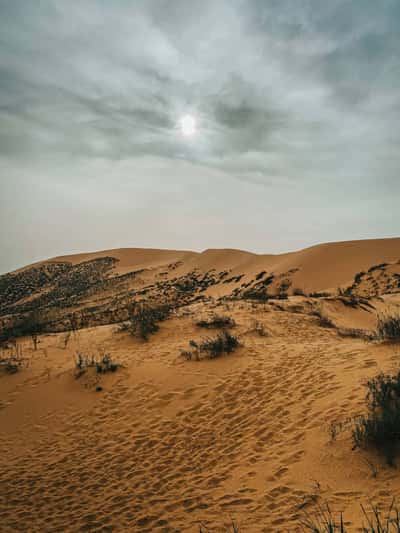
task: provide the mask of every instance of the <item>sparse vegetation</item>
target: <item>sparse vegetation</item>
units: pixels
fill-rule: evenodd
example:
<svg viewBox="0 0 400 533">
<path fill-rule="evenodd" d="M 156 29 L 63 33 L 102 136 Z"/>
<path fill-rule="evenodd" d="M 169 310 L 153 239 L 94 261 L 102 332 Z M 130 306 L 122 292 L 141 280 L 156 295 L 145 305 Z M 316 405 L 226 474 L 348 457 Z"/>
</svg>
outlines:
<svg viewBox="0 0 400 533">
<path fill-rule="evenodd" d="M 194 350 L 181 352 L 186 359 L 191 360 L 211 359 L 215 359 L 221 356 L 225 353 L 228 354 L 234 351 L 239 346 L 239 342 L 236 336 L 231 335 L 228 331 L 223 331 L 213 338 L 207 338 L 199 342 L 192 340 L 189 343 Z"/>
<path fill-rule="evenodd" d="M 256 320 L 255 320 L 253 324 L 254 330 L 259 336 L 268 336 L 269 334 L 262 323 Z"/>
<path fill-rule="evenodd" d="M 355 446 L 362 447 L 372 446 L 384 454 L 388 464 L 394 464 L 400 441 L 400 371 L 394 375 L 389 375 L 382 373 L 367 382 L 367 393 L 366 398 L 368 410 L 367 414 L 356 418 L 352 434 Z"/>
<path fill-rule="evenodd" d="M 330 505 L 326 505 L 326 508 L 322 507 L 318 507 L 317 512 L 312 515 L 305 513 L 305 517 L 302 522 L 302 524 L 304 531 L 309 531 L 313 533 L 346 533 L 345 527 L 342 514 L 340 513 L 338 522 L 334 520 L 334 518 L 329 506 Z"/>
<path fill-rule="evenodd" d="M 293 295 L 298 296 L 305 296 L 305 293 L 302 288 L 299 288 L 297 287 L 293 289 Z"/>
<path fill-rule="evenodd" d="M 318 307 L 318 308 L 314 310 L 312 314 L 317 317 L 318 321 L 318 325 L 321 327 L 328 328 L 335 328 L 335 324 L 334 323 L 326 314 L 322 309 L 322 308 Z"/>
<path fill-rule="evenodd" d="M 171 306 L 166 304 L 158 306 L 152 306 L 141 305 L 135 308 L 132 315 L 129 320 L 123 328 L 129 331 L 133 336 L 138 337 L 146 341 L 148 340 L 149 336 L 155 333 L 159 330 L 159 322 L 167 319 L 171 312 Z"/>
<path fill-rule="evenodd" d="M 261 302 L 265 302 L 272 297 L 265 289 L 262 288 L 258 290 L 254 289 L 250 289 L 246 290 L 243 294 L 243 298 L 255 301 Z"/>
<path fill-rule="evenodd" d="M 378 316 L 377 333 L 377 339 L 384 340 L 392 342 L 400 342 L 400 314 L 389 314 L 385 315 Z"/>
<path fill-rule="evenodd" d="M 14 374 L 21 370 L 27 361 L 23 356 L 22 346 L 16 343 L 5 349 L 3 353 L 0 356 L 0 368 L 4 371 L 9 374 Z"/>
<path fill-rule="evenodd" d="M 200 320 L 195 323 L 196 326 L 204 328 L 228 328 L 236 326 L 236 324 L 233 318 L 229 316 L 224 315 L 212 314 L 209 318 Z"/>
<path fill-rule="evenodd" d="M 367 274 L 363 271 L 359 271 L 354 277 L 354 284 L 359 284 L 361 281 L 364 275 L 366 275 Z"/>
<path fill-rule="evenodd" d="M 363 505 L 360 505 L 367 524 L 363 524 L 362 531 L 365 533 L 400 533 L 400 513 L 398 508 L 394 504 L 394 499 L 388 511 L 385 515 L 376 505 L 371 505 L 371 512 L 368 513 Z M 312 516 L 308 515 L 302 523 L 304 530 L 316 533 L 347 533 L 348 531 L 345 526 L 343 514 L 339 512 L 336 521 L 328 505 L 325 508 L 319 507 L 316 513 Z"/>
<path fill-rule="evenodd" d="M 285 299 L 289 296 L 288 295 L 287 292 L 291 285 L 291 281 L 289 279 L 285 279 L 278 285 L 277 289 L 278 293 L 278 297 Z"/>
<path fill-rule="evenodd" d="M 368 270 L 368 273 L 370 273 L 374 271 L 384 269 L 387 265 L 388 267 L 388 263 L 382 263 L 380 264 L 375 265 L 371 266 Z"/>
<path fill-rule="evenodd" d="M 346 527 L 345 520 L 342 512 L 338 512 L 335 516 L 327 503 L 325 506 L 319 505 L 314 513 L 303 512 L 304 516 L 300 523 L 303 532 L 320 533 L 348 533 L 349 531 Z M 361 504 L 361 509 L 365 519 L 365 522 L 360 529 L 365 533 L 400 533 L 400 511 L 395 505 L 394 499 L 387 512 L 382 511 L 377 505 L 371 505 L 371 510 L 369 511 Z M 240 533 L 240 528 L 233 520 L 230 525 L 225 529 L 226 533 Z M 213 533 L 213 530 L 203 524 L 199 524 L 199 533 Z"/>
<path fill-rule="evenodd" d="M 366 330 L 355 328 L 349 328 L 339 327 L 341 328 L 337 328 L 337 330 L 338 334 L 342 337 L 354 338 L 358 338 L 366 340 L 372 340 L 376 337 L 373 333 Z"/>
<path fill-rule="evenodd" d="M 79 350 L 75 355 L 74 359 L 75 365 L 75 376 L 77 379 L 83 375 L 88 369 L 93 368 L 97 374 L 102 374 L 110 372 L 115 372 L 121 365 L 117 363 L 112 359 L 111 355 L 103 350 L 99 350 L 97 354 L 86 354 Z"/>
<path fill-rule="evenodd" d="M 43 330 L 43 319 L 42 314 L 37 310 L 22 315 L 15 319 L 12 324 L 5 327 L 3 326 L 0 332 L 0 342 L 5 342 L 11 339 L 26 336 L 31 336 L 33 345 L 35 350 L 37 349 L 38 340 L 38 336 Z"/>
</svg>

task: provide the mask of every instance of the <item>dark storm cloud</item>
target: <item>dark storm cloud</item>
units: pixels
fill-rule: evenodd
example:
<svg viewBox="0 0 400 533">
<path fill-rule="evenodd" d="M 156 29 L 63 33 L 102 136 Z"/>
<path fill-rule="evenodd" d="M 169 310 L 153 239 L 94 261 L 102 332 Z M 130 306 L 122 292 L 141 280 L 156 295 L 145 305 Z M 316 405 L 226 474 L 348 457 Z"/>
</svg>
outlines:
<svg viewBox="0 0 400 533">
<path fill-rule="evenodd" d="M 0 153 L 3 188 L 13 180 L 53 183 L 66 190 L 69 180 L 106 180 L 114 165 L 119 169 L 108 186 L 112 189 L 130 179 L 136 188 L 134 198 L 139 206 L 143 189 L 142 179 L 151 180 L 162 171 L 178 194 L 169 199 L 171 209 L 181 208 L 177 197 L 183 180 L 196 176 L 222 176 L 227 180 L 268 188 L 270 200 L 280 195 L 281 186 L 290 187 L 299 202 L 308 202 L 309 194 L 317 194 L 322 207 L 328 201 L 338 205 L 343 201 L 342 190 L 357 203 L 370 190 L 384 202 L 400 193 L 399 167 L 400 115 L 400 3 L 396 0 L 365 0 L 321 2 L 317 0 L 206 0 L 200 3 L 194 0 L 84 1 L 46 0 L 34 2 L 0 0 Z M 181 136 L 178 125 L 181 115 L 191 113 L 198 121 L 198 133 L 190 139 Z M 230 202 L 239 190 L 237 184 L 230 187 Z M 185 177 L 174 169 L 181 168 L 186 161 Z M 396 218 L 387 232 L 395 231 Z"/>
</svg>

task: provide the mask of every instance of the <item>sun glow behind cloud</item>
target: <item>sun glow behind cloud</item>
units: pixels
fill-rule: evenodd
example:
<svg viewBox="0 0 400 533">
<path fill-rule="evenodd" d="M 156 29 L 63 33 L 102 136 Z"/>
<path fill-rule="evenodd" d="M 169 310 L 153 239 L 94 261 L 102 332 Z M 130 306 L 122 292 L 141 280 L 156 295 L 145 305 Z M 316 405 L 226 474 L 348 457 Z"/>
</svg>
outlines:
<svg viewBox="0 0 400 533">
<path fill-rule="evenodd" d="M 182 135 L 186 137 L 190 137 L 194 135 L 195 134 L 197 130 L 197 126 L 196 119 L 191 115 L 187 114 L 187 115 L 182 116 L 179 122 L 180 128 Z"/>
</svg>

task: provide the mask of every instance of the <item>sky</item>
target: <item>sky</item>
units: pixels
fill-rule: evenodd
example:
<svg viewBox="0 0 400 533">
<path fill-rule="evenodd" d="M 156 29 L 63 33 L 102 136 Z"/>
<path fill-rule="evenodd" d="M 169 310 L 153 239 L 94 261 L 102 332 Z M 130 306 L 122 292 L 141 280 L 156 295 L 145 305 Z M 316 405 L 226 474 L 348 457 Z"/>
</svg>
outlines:
<svg viewBox="0 0 400 533">
<path fill-rule="evenodd" d="M 124 247 L 141 247 L 198 250 L 210 248 L 235 248 L 264 253 L 279 253 L 329 241 L 400 236 L 400 4 L 399 0 L 205 0 L 83 0 L 77 3 L 66 0 L 0 0 L 0 272 L 8 271 L 38 260 L 69 253 Z M 180 125 L 186 115 L 196 124 L 193 135 L 185 135 Z"/>
</svg>

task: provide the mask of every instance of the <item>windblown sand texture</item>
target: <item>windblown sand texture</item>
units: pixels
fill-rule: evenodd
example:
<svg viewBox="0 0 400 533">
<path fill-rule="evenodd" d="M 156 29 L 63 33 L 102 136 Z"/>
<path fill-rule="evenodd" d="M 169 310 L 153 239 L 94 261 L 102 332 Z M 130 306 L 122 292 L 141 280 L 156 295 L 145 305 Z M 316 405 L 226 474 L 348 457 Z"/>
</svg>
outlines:
<svg viewBox="0 0 400 533">
<path fill-rule="evenodd" d="M 374 452 L 353 449 L 350 431 L 343 431 L 332 441 L 329 426 L 365 411 L 365 380 L 382 371 L 399 369 L 399 346 L 345 335 L 355 329 L 373 333 L 379 312 L 400 310 L 400 238 L 324 244 L 293 253 L 265 256 L 234 250 L 209 250 L 202 252 L 127 249 L 60 257 L 0 277 L 0 321 L 4 329 L 20 316 L 38 308 L 51 316 L 35 350 L 30 336 L 15 340 L 29 364 L 14 375 L 0 373 L 0 532 L 198 532 L 200 522 L 214 532 L 224 531 L 233 518 L 244 533 L 299 531 L 302 517 L 327 501 L 334 512 L 343 511 L 350 532 L 362 523 L 361 503 L 373 502 L 387 508 L 394 497 L 400 498 L 400 471 L 387 466 L 384 459 Z M 216 333 L 197 327 L 195 322 L 214 313 L 231 316 L 237 325 L 231 330 L 242 342 L 238 351 L 214 360 L 188 361 L 180 354 L 190 343 Z M 174 312 L 146 342 L 116 330 L 118 322 L 128 319 L 130 303 L 137 301 L 155 303 L 167 300 L 177 303 Z M 100 378 L 89 372 L 77 380 L 74 376 L 74 357 L 77 351 L 94 352 L 103 348 L 123 367 Z M 66 334 L 70 316 L 78 317 L 78 330 Z M 321 327 L 316 311 L 332 320 L 334 327 Z"/>
</svg>

